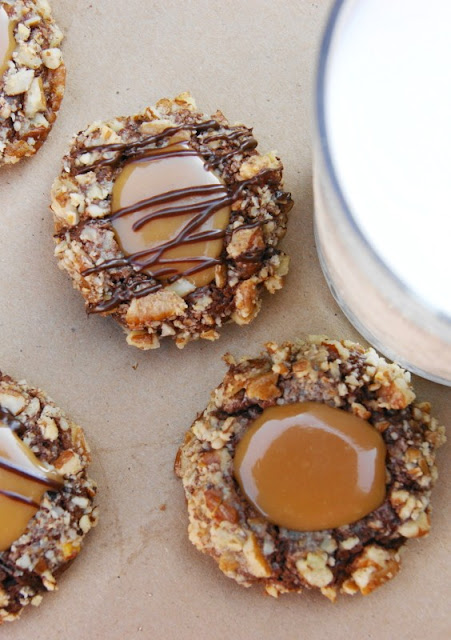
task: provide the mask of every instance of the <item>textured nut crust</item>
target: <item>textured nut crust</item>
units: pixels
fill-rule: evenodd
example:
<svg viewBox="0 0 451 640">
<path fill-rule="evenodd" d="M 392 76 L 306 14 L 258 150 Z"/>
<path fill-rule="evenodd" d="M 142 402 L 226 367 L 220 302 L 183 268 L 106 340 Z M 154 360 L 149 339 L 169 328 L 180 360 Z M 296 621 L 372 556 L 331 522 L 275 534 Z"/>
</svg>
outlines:
<svg viewBox="0 0 451 640">
<path fill-rule="evenodd" d="M 48 0 L 0 0 L 0 5 L 15 24 L 14 31 L 16 46 L 8 66 L 0 80 L 0 166 L 4 164 L 13 164 L 37 152 L 45 140 L 56 118 L 63 97 L 65 84 L 65 67 L 63 63 L 60 47 L 63 36 L 61 31 L 52 18 Z"/>
<path fill-rule="evenodd" d="M 43 592 L 57 589 L 56 578 L 80 552 L 83 538 L 97 522 L 97 507 L 92 507 L 97 485 L 87 476 L 87 468 L 90 462 L 89 448 L 85 441 L 83 430 L 66 416 L 45 393 L 22 382 L 16 382 L 9 377 L 0 373 L 0 407 L 10 410 L 23 425 L 16 433 L 33 451 L 38 458 L 55 467 L 64 478 L 64 487 L 60 492 L 48 491 L 43 497 L 39 510 L 29 523 L 26 532 L 7 550 L 0 553 L 0 623 L 18 618 L 25 606 L 31 603 L 36 606 L 40 604 Z"/>
<path fill-rule="evenodd" d="M 444 430 L 431 415 L 429 403 L 415 403 L 409 374 L 394 364 L 389 364 L 372 349 L 365 350 L 360 345 L 346 341 L 339 342 L 320 337 L 311 337 L 309 341 L 277 345 L 269 342 L 266 353 L 257 358 L 236 361 L 230 356 L 226 357 L 229 369 L 221 385 L 212 393 L 209 405 L 188 431 L 175 463 L 176 473 L 183 481 L 189 512 L 189 538 L 198 549 L 212 556 L 225 574 L 245 586 L 261 583 L 269 594 L 275 596 L 284 592 L 301 592 L 303 588 L 316 588 L 333 602 L 339 592 L 368 594 L 396 574 L 400 565 L 399 550 L 408 538 L 425 536 L 429 531 L 430 493 L 437 476 L 434 451 L 445 441 Z M 387 447 L 387 491 L 384 503 L 369 515 L 350 525 L 317 532 L 297 532 L 272 525 L 259 515 L 246 500 L 233 477 L 233 460 L 235 447 L 250 424 L 266 407 L 308 400 L 323 402 L 350 412 L 367 420 L 381 433 Z"/>
<path fill-rule="evenodd" d="M 129 266 L 107 270 L 84 276 L 83 271 L 110 259 L 123 258 L 108 217 L 111 212 L 111 197 L 114 181 L 122 167 L 97 166 L 83 172 L 104 157 L 101 150 L 89 150 L 98 145 L 136 142 L 180 124 L 192 125 L 214 120 L 221 127 L 200 132 L 185 130 L 178 132 L 207 160 L 221 155 L 228 156 L 214 169 L 225 184 L 232 187 L 265 171 L 265 178 L 246 188 L 232 206 L 232 212 L 225 239 L 221 265 L 217 265 L 215 279 L 211 284 L 194 290 L 190 282 L 181 278 L 168 289 L 120 304 L 110 313 L 125 328 L 128 343 L 142 349 L 158 348 L 162 337 L 171 336 L 181 349 L 188 341 L 200 338 L 214 340 L 219 337 L 218 330 L 226 321 L 233 320 L 239 324 L 248 324 L 259 311 L 262 288 L 272 293 L 281 288 L 288 269 L 288 257 L 275 248 L 286 231 L 287 214 L 292 205 L 290 195 L 281 191 L 282 164 L 274 154 L 259 155 L 255 149 L 240 150 L 237 141 L 208 139 L 231 131 L 231 126 L 220 111 L 209 117 L 197 111 L 191 95 L 183 94 L 172 100 L 164 99 L 136 116 L 118 118 L 106 123 L 97 122 L 73 138 L 69 155 L 63 159 L 63 172 L 53 185 L 52 198 L 56 236 L 56 255 L 60 267 L 68 272 L 85 299 L 89 311 L 98 304 L 109 300 L 118 287 L 126 283 L 148 285 L 156 282 L 149 275 L 135 271 Z"/>
</svg>

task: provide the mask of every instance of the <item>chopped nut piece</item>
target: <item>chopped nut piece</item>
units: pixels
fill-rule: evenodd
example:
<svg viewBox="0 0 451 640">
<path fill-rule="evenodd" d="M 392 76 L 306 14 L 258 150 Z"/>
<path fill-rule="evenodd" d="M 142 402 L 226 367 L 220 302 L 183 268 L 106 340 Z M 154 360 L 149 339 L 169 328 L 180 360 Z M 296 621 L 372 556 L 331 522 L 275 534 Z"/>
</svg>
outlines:
<svg viewBox="0 0 451 640">
<path fill-rule="evenodd" d="M 52 49 L 47 49 L 42 52 L 42 60 L 45 66 L 49 69 L 55 70 L 61 65 L 62 61 L 62 57 L 61 50 L 57 48 L 50 48 Z"/>
<path fill-rule="evenodd" d="M 283 168 L 279 160 L 274 153 L 269 153 L 262 156 L 253 156 L 242 165 L 240 169 L 240 179 L 245 180 L 256 176 L 260 171 L 270 169 L 275 171 L 279 171 Z"/>
<path fill-rule="evenodd" d="M 127 343 L 131 346 L 137 347 L 142 350 L 150 350 L 154 349 L 159 348 L 160 344 L 157 336 L 146 331 L 140 330 L 130 331 L 127 336 Z"/>
<path fill-rule="evenodd" d="M 243 554 L 246 559 L 250 573 L 251 573 L 258 578 L 263 578 L 271 576 L 271 569 L 259 546 L 255 535 L 251 533 L 243 546 Z"/>
<path fill-rule="evenodd" d="M 296 568 L 301 576 L 309 585 L 320 588 L 325 587 L 333 581 L 333 573 L 326 565 L 328 557 L 326 553 L 322 552 L 315 553 L 309 553 L 305 559 L 299 560 L 296 563 Z"/>
<path fill-rule="evenodd" d="M 252 379 L 246 386 L 246 393 L 249 398 L 255 400 L 272 400 L 281 396 L 281 390 L 277 387 L 278 375 L 277 373 L 269 372 Z"/>
<path fill-rule="evenodd" d="M 81 462 L 79 456 L 74 452 L 70 450 L 65 450 L 59 457 L 55 462 L 54 465 L 62 475 L 74 475 L 81 470 Z"/>
<path fill-rule="evenodd" d="M 17 36 L 16 36 L 19 41 L 27 41 L 31 33 L 31 29 L 22 23 L 19 23 L 18 27 L 17 28 Z"/>
<path fill-rule="evenodd" d="M 242 325 L 250 323 L 257 314 L 260 308 L 260 303 L 256 291 L 256 281 L 248 280 L 242 283 L 237 287 L 236 296 L 236 310 L 232 317 L 236 323 Z"/>
<path fill-rule="evenodd" d="M 22 69 L 14 73 L 8 75 L 5 84 L 5 93 L 10 96 L 15 96 L 26 92 L 30 88 L 34 75 L 33 70 L 27 69 Z"/>
<path fill-rule="evenodd" d="M 9 411 L 16 416 L 21 412 L 22 412 L 26 404 L 26 402 L 22 394 L 13 390 L 9 390 L 8 392 L 0 391 L 0 407 Z"/>
<path fill-rule="evenodd" d="M 235 258 L 245 253 L 265 249 L 265 244 L 263 234 L 261 228 L 254 229 L 250 228 L 240 229 L 238 228 L 233 234 L 230 244 L 227 247 L 227 252 L 231 257 Z"/>
<path fill-rule="evenodd" d="M 181 315 L 187 306 L 183 299 L 177 294 L 168 290 L 163 290 L 141 298 L 134 298 L 131 303 L 127 315 L 127 322 L 130 327 L 136 329 L 151 323 L 173 318 Z"/>
<path fill-rule="evenodd" d="M 38 53 L 28 44 L 23 44 L 25 45 L 20 46 L 18 53 L 15 60 L 16 64 L 22 66 L 26 67 L 30 69 L 37 69 L 42 65 L 42 61 Z"/>
<path fill-rule="evenodd" d="M 34 78 L 26 94 L 25 101 L 25 114 L 29 117 L 33 117 L 37 112 L 46 110 L 46 99 L 41 76 L 38 78 Z"/>
<path fill-rule="evenodd" d="M 343 591 L 352 594 L 358 589 L 363 595 L 367 595 L 387 581 L 394 577 L 399 570 L 400 566 L 399 556 L 396 551 L 389 549 L 387 550 L 375 545 L 370 545 L 362 552 L 354 562 L 352 566 L 351 578 L 343 583 Z"/>
</svg>

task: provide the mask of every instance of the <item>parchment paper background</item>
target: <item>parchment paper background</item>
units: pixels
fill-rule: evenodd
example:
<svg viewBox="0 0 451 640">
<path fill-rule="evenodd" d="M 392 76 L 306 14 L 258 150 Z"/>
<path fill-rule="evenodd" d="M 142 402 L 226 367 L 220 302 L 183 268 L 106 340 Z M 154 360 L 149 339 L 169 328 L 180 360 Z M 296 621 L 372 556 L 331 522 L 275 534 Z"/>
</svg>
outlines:
<svg viewBox="0 0 451 640">
<path fill-rule="evenodd" d="M 314 594 L 281 597 L 277 602 L 256 588 L 245 590 L 223 576 L 211 559 L 198 553 L 187 540 L 187 520 L 181 483 L 172 474 L 174 456 L 185 432 L 226 370 L 221 360 L 222 353 L 257 354 L 265 340 L 283 340 L 310 333 L 323 333 L 335 337 L 359 338 L 332 300 L 318 264 L 312 230 L 311 151 L 312 82 L 321 32 L 331 0 L 53 0 L 54 14 L 67 36 L 63 48 L 68 71 L 67 93 L 55 129 L 38 155 L 21 165 L 0 172 L 0 307 L 1 369 L 43 388 L 85 428 L 93 453 L 92 474 L 99 482 L 100 525 L 88 538 L 84 551 L 60 582 L 60 592 L 48 595 L 40 608 L 26 611 L 21 621 L 2 627 L 0 635 L 11 640 L 184 639 L 188 640 L 301 639 L 441 639 L 450 638 L 451 556 L 451 451 L 446 445 L 439 455 L 441 479 L 434 493 L 433 531 L 427 539 L 408 543 L 402 572 L 392 582 L 368 597 L 343 598 L 334 605 Z M 97 119 L 132 113 L 164 96 L 190 90 L 206 113 L 221 108 L 230 119 L 253 125 L 262 151 L 277 149 L 286 167 L 285 183 L 296 201 L 284 246 L 293 259 L 285 289 L 266 302 L 257 320 L 247 328 L 226 327 L 219 342 L 192 344 L 180 352 L 169 342 L 157 351 L 142 353 L 127 346 L 120 328 L 107 319 L 86 316 L 81 298 L 53 260 L 52 223 L 48 208 L 50 188 L 71 134 Z M 436 416 L 450 423 L 449 389 L 416 380 L 418 396 L 432 401 Z"/>
</svg>

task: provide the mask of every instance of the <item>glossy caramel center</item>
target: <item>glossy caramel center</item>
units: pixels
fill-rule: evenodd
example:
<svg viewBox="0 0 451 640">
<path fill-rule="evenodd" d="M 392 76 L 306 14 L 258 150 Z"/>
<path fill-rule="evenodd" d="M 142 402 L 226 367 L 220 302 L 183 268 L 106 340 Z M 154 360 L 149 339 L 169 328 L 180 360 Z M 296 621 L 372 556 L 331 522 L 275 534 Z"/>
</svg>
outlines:
<svg viewBox="0 0 451 640">
<path fill-rule="evenodd" d="M 125 255 L 133 257 L 133 264 L 160 280 L 169 281 L 178 276 L 184 276 L 197 287 L 206 285 L 215 277 L 214 261 L 220 258 L 223 247 L 223 235 L 229 221 L 230 209 L 228 205 L 220 206 L 227 198 L 227 190 L 216 175 L 206 168 L 204 160 L 185 143 L 178 143 L 152 151 L 150 155 L 128 163 L 115 181 L 112 200 L 113 224 L 120 246 Z M 137 203 L 142 203 L 140 210 L 136 211 Z M 148 207 L 144 204 L 152 199 Z"/>
<path fill-rule="evenodd" d="M 273 523 L 293 530 L 312 531 L 334 528 L 357 521 L 381 505 L 385 497 L 385 444 L 379 432 L 367 422 L 345 411 L 312 402 L 306 402 L 268 408 L 256 419 L 237 446 L 235 457 L 235 476 L 243 492 L 258 511 Z"/>
<path fill-rule="evenodd" d="M 25 531 L 29 521 L 38 510 L 43 494 L 49 489 L 55 489 L 62 486 L 62 479 L 58 474 L 50 472 L 37 458 L 28 446 L 23 443 L 11 429 L 0 424 L 0 552 L 8 549 Z"/>
<path fill-rule="evenodd" d="M 8 63 L 11 59 L 12 54 L 16 45 L 14 37 L 14 24 L 9 18 L 4 8 L 0 6 L 0 77 L 6 71 Z"/>
</svg>

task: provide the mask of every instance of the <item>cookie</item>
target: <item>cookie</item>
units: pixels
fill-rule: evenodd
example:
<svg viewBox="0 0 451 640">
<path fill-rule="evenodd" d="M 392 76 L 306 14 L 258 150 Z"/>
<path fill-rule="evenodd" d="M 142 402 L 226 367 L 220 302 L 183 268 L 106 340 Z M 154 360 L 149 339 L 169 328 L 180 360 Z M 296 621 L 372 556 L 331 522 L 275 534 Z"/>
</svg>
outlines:
<svg viewBox="0 0 451 640">
<path fill-rule="evenodd" d="M 0 518 L 2 525 L 0 529 L 0 623 L 18 618 L 26 604 L 39 605 L 45 592 L 57 590 L 57 578 L 79 554 L 84 537 L 97 522 L 97 508 L 93 506 L 97 485 L 86 475 L 91 456 L 82 429 L 68 418 L 45 393 L 22 382 L 16 382 L 8 376 L 0 374 Z"/>
<path fill-rule="evenodd" d="M 57 116 L 64 93 L 65 81 L 65 70 L 60 47 L 63 36 L 61 31 L 55 23 L 47 0 L 0 0 L 0 165 L 18 163 L 22 158 L 34 155 L 45 141 Z"/>
<path fill-rule="evenodd" d="M 60 267 L 68 272 L 85 299 L 87 312 L 113 316 L 126 331 L 128 343 L 142 349 L 159 348 L 161 338 L 172 337 L 180 348 L 196 338 L 215 340 L 222 325 L 230 319 L 241 325 L 249 323 L 259 312 L 263 288 L 272 293 L 281 288 L 288 268 L 288 258 L 276 246 L 286 231 L 287 215 L 292 206 L 291 195 L 282 190 L 282 164 L 274 153 L 260 155 L 251 129 L 243 125 L 231 125 L 220 111 L 210 116 L 199 113 L 190 94 L 183 94 L 172 100 L 164 99 L 137 115 L 93 124 L 73 138 L 69 153 L 63 160 L 63 170 L 51 189 L 55 224 L 56 254 Z"/>
<path fill-rule="evenodd" d="M 366 349 L 355 343 L 314 337 L 307 341 L 279 345 L 270 342 L 264 355 L 238 361 L 227 355 L 229 369 L 221 385 L 212 394 L 210 403 L 188 431 L 175 463 L 176 474 L 182 479 L 188 505 L 190 541 L 200 550 L 212 557 L 227 576 L 247 587 L 259 582 L 271 596 L 314 588 L 333 601 L 339 593 L 367 594 L 396 575 L 400 565 L 399 551 L 408 539 L 426 535 L 430 527 L 430 493 L 437 476 L 434 452 L 445 440 L 443 427 L 431 416 L 428 402 L 417 403 L 410 382 L 410 374 L 395 364 L 389 364 L 372 349 Z M 265 467 L 278 472 L 265 484 L 261 473 Z M 316 437 L 326 435 L 330 444 L 316 449 Z M 357 436 L 338 429 L 348 429 L 348 422 L 355 422 Z M 337 500 L 336 484 L 345 482 L 344 494 Z M 295 440 L 280 440 L 298 434 L 302 436 L 297 452 Z M 353 456 L 356 451 L 365 452 L 369 455 L 360 462 Z M 286 494 L 286 478 L 292 478 L 291 495 Z M 309 484 L 311 477 L 319 478 L 320 487 Z M 311 490 L 321 496 L 309 502 Z M 310 477 L 310 465 L 320 475 Z M 308 420 L 302 419 L 302 411 L 309 413 Z M 372 499 L 364 504 L 364 493 Z M 334 448 L 340 453 L 334 458 Z"/>
</svg>

